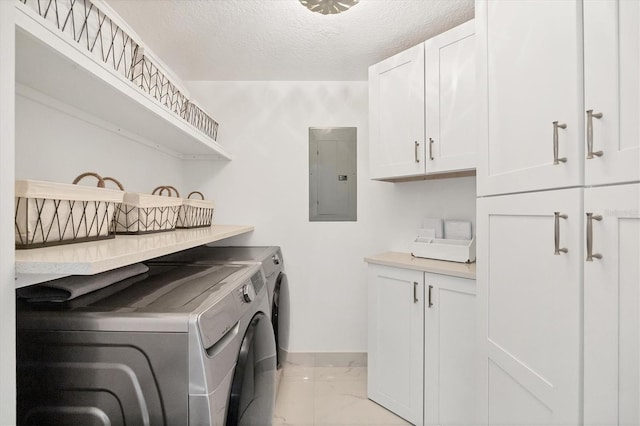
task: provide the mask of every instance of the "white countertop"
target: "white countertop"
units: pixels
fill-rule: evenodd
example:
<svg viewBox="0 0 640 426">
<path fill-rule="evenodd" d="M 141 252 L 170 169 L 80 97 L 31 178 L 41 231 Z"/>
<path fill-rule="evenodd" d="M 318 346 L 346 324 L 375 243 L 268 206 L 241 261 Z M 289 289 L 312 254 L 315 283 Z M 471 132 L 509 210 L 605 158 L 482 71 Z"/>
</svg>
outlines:
<svg viewBox="0 0 640 426">
<path fill-rule="evenodd" d="M 364 260 L 368 263 L 414 270 L 472 279 L 476 279 L 476 263 L 469 263 L 471 264 L 430 259 L 415 257 L 409 253 L 391 252 L 387 252 L 376 255 L 367 257 Z"/>
<path fill-rule="evenodd" d="M 16 286 L 19 287 L 69 275 L 91 275 L 205 244 L 253 231 L 254 226 L 236 225 L 214 225 L 208 228 L 180 229 L 174 231 L 139 235 L 118 235 L 111 239 L 33 249 L 16 250 Z"/>
</svg>

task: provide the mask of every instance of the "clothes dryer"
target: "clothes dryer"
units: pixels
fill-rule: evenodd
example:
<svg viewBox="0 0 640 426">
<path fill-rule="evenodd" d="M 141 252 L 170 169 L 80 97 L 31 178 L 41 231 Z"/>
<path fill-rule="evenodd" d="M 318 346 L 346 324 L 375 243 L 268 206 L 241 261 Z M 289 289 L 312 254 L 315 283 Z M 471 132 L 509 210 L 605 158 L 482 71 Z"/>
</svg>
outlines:
<svg viewBox="0 0 640 426">
<path fill-rule="evenodd" d="M 284 259 L 280 247 L 276 246 L 211 246 L 205 245 L 153 259 L 151 263 L 222 264 L 235 264 L 260 263 L 266 276 L 269 295 L 271 319 L 275 336 L 278 355 L 278 367 L 280 368 L 285 361 L 289 343 L 290 313 L 290 302 L 288 281 L 284 266 Z"/>
<path fill-rule="evenodd" d="M 128 279 L 65 303 L 37 305 L 19 301 L 17 312 L 17 412 L 19 424 L 164 425 L 271 425 L 275 400 L 276 351 L 270 319 L 265 276 L 258 264 L 210 265 L 151 265 L 148 273 Z"/>
</svg>

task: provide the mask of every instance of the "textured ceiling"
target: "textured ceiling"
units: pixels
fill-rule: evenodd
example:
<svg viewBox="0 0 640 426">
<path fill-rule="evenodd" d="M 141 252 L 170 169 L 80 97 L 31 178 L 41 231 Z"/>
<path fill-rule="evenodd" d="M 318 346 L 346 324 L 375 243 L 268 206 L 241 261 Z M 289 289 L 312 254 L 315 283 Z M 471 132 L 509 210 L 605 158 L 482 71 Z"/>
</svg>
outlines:
<svg viewBox="0 0 640 426">
<path fill-rule="evenodd" d="M 126 20 L 147 45 L 184 80 L 316 80 L 320 81 L 367 80 L 367 67 L 474 17 L 473 0 L 362 0 L 350 10 L 336 15 L 324 15 L 307 10 L 298 0 L 108 0 L 109 5 Z"/>
</svg>

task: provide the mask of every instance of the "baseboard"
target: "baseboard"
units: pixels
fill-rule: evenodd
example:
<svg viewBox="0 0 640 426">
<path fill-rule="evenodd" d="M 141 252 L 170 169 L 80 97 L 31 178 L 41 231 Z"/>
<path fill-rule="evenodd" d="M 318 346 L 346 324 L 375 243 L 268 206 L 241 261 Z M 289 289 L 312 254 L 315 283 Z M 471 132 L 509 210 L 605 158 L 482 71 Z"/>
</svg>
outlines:
<svg viewBox="0 0 640 426">
<path fill-rule="evenodd" d="M 286 363 L 289 364 L 310 367 L 367 367 L 367 352 L 286 352 Z"/>
</svg>

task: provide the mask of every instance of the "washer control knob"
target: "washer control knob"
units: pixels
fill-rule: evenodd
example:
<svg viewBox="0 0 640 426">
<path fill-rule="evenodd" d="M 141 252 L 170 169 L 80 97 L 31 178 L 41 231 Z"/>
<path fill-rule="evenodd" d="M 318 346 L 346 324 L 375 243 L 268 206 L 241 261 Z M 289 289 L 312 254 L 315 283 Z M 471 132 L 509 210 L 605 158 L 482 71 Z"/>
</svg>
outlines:
<svg viewBox="0 0 640 426">
<path fill-rule="evenodd" d="M 256 294 L 254 289 L 252 285 L 250 284 L 245 284 L 242 289 L 242 293 L 244 301 L 248 303 L 255 299 Z"/>
<path fill-rule="evenodd" d="M 281 264 L 280 263 L 280 259 L 278 255 L 276 254 L 275 253 L 272 257 L 273 263 L 277 265 Z"/>
</svg>

